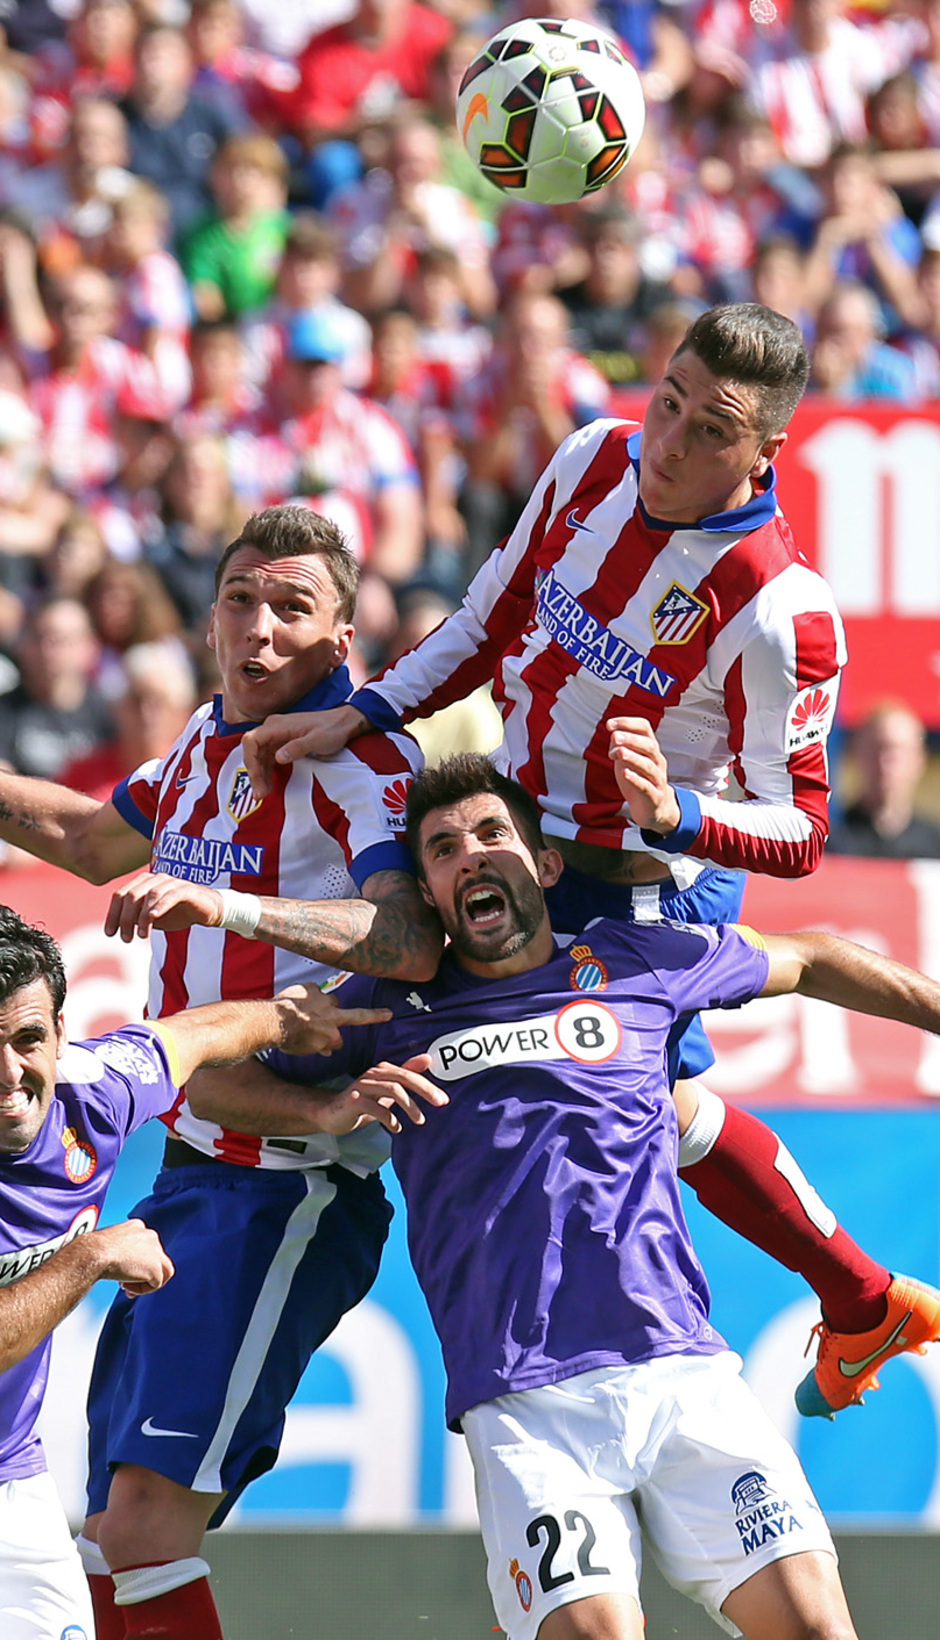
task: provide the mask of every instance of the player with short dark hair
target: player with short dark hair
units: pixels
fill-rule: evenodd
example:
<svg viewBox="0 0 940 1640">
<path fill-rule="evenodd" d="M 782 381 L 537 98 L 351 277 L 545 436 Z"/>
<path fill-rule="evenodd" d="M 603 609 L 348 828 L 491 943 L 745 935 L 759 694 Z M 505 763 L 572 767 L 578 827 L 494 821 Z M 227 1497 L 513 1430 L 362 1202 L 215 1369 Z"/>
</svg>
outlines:
<svg viewBox="0 0 940 1640">
<path fill-rule="evenodd" d="M 117 1281 L 133 1302 L 161 1288 L 175 1272 L 156 1232 L 137 1218 L 99 1230 L 99 1216 L 119 1152 L 128 1136 L 148 1118 L 166 1114 L 192 1071 L 206 1061 L 221 1065 L 277 1044 L 290 1052 L 330 1046 L 339 1041 L 338 1026 L 369 1015 L 345 1014 L 315 986 L 298 987 L 272 1000 L 202 1006 L 157 1022 L 125 1026 L 97 1040 L 68 1044 L 62 1014 L 66 980 L 60 950 L 49 934 L 0 905 L 0 1632 L 5 1640 L 37 1640 L 38 1636 L 88 1637 L 95 1631 L 87 1583 L 35 1429 L 47 1383 L 52 1331 L 99 1279 Z"/>
<path fill-rule="evenodd" d="M 350 978 L 345 1000 L 390 1008 L 390 1022 L 348 1031 L 336 1057 L 297 1062 L 293 1072 L 314 1081 L 382 1063 L 399 1066 L 403 1100 L 447 1092 L 450 1103 L 394 1135 L 392 1156 L 408 1205 L 409 1250 L 445 1354 L 448 1424 L 463 1431 L 472 1456 L 497 1619 L 514 1640 L 640 1640 L 640 1522 L 668 1579 L 750 1640 L 855 1640 L 828 1530 L 794 1454 L 739 1377 L 740 1363 L 708 1321 L 708 1288 L 688 1236 L 676 1175 L 678 1123 L 665 1072 L 666 1039 L 691 1009 L 737 1006 L 753 997 L 797 992 L 940 1033 L 940 984 L 828 933 L 762 936 L 737 925 L 650 925 L 599 918 L 576 936 L 552 934 L 544 894 L 563 870 L 557 849 L 532 846 L 520 823 L 527 800 L 499 794 L 484 759 L 465 756 L 416 779 L 409 800 L 422 888 L 451 935 L 437 977 L 418 986 Z M 320 1096 L 325 1117 L 358 1119 L 359 1080 Z"/>
<path fill-rule="evenodd" d="M 178 1270 L 177 1280 L 145 1307 L 117 1295 L 102 1330 L 90 1396 L 89 1517 L 81 1545 L 92 1582 L 99 1640 L 118 1640 L 157 1629 L 166 1640 L 215 1640 L 222 1634 L 199 1550 L 207 1524 L 221 1521 L 247 1483 L 275 1462 L 286 1408 L 311 1355 L 374 1281 L 391 1211 L 377 1173 L 388 1146 L 377 1128 L 338 1138 L 310 1132 L 308 1110 L 295 1088 L 254 1064 L 242 1093 L 247 1129 L 235 1118 L 226 1078 L 218 1120 L 207 1120 L 196 1107 L 214 1073 L 182 1092 L 164 1118 L 168 1130 L 163 1166 L 138 1215 L 158 1230 Z M 197 710 L 164 759 L 138 767 L 103 804 L 63 787 L 0 773 L 0 835 L 68 870 L 102 883 L 151 861 L 171 883 L 195 886 L 220 906 L 211 929 L 172 921 L 153 937 L 148 1015 L 153 1019 L 204 1002 L 271 995 L 300 978 L 331 984 L 346 967 L 418 978 L 433 972 L 441 946 L 440 929 L 418 894 L 403 834 L 406 788 L 422 759 L 407 735 L 365 737 L 345 758 L 289 770 L 262 802 L 252 791 L 241 753 L 243 733 L 271 712 L 343 701 L 352 689 L 347 669 L 356 568 L 335 526 L 300 506 L 286 506 L 251 517 L 225 557 L 208 633 L 221 673 L 221 694 Z M 287 896 L 273 927 L 281 949 L 259 928 L 264 895 Z M 261 1094 L 279 1117 L 264 1139 L 249 1122 Z M 150 873 L 125 890 L 125 906 L 149 893 Z M 109 1566 L 120 1570 L 118 1606 Z"/>
<path fill-rule="evenodd" d="M 575 930 L 595 913 L 643 921 L 717 922 L 738 916 L 746 870 L 795 879 L 816 869 L 828 833 L 827 739 L 846 647 L 832 590 L 804 563 L 780 511 L 773 464 L 806 381 L 806 351 L 797 325 L 757 303 L 713 307 L 694 321 L 652 394 L 641 431 L 623 421 L 596 421 L 565 440 L 545 469 L 514 531 L 479 570 L 460 608 L 411 651 L 336 710 L 302 722 L 272 718 L 246 742 L 246 758 L 259 791 L 273 757 L 326 756 L 369 726 L 392 728 L 438 710 L 490 679 L 505 722 L 500 762 L 539 802 L 547 835 L 564 857 L 567 871 L 549 899 L 555 926 Z M 773 1131 L 748 1111 L 728 1105 L 696 1079 L 715 1059 L 700 1020 L 694 1018 L 675 1046 L 682 1175 L 710 1211 L 811 1283 L 821 1301 L 823 1321 L 817 1362 L 797 1394 L 801 1413 L 827 1416 L 862 1397 L 889 1356 L 940 1336 L 940 1301 L 930 1288 L 897 1279 L 846 1235 Z M 849 1377 L 832 1367 L 840 1358 L 860 1368 Z M 724 796 L 733 776 L 744 800 Z"/>
</svg>

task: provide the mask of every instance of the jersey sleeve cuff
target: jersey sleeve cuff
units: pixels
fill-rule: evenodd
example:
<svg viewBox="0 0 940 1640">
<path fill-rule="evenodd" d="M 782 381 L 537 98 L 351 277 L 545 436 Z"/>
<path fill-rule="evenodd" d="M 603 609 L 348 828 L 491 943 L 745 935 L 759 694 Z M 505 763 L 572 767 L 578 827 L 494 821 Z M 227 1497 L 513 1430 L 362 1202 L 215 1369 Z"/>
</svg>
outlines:
<svg viewBox="0 0 940 1640">
<path fill-rule="evenodd" d="M 641 828 L 641 837 L 648 846 L 663 852 L 679 854 L 686 853 L 695 841 L 701 827 L 701 807 L 697 793 L 680 787 L 674 787 L 680 810 L 680 820 L 676 830 L 665 836 L 657 831 Z"/>
<path fill-rule="evenodd" d="M 401 717 L 387 701 L 376 691 L 366 687 L 355 692 L 346 703 L 361 712 L 376 729 L 386 732 L 400 731 L 403 725 Z"/>
<path fill-rule="evenodd" d="M 147 1021 L 149 1028 L 161 1044 L 166 1058 L 169 1076 L 178 1089 L 182 1084 L 181 1069 L 177 1045 L 171 1030 L 164 1024 L 154 1021 Z"/>
<path fill-rule="evenodd" d="M 411 876 L 415 876 L 415 867 L 411 854 L 404 841 L 392 840 L 375 844 L 356 857 L 349 866 L 349 870 L 361 894 L 366 879 L 377 871 L 392 870 L 404 871 Z"/>
<path fill-rule="evenodd" d="M 136 831 L 151 841 L 153 837 L 153 823 L 139 808 L 130 795 L 130 776 L 116 786 L 111 796 L 111 801 L 121 818 Z"/>
</svg>

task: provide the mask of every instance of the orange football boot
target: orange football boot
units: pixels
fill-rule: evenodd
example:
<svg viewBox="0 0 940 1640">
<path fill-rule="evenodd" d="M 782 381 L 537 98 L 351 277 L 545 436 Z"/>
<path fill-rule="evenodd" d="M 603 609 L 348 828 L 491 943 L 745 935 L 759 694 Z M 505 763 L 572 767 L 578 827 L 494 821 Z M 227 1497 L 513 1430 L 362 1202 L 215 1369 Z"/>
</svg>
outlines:
<svg viewBox="0 0 940 1640">
<path fill-rule="evenodd" d="M 925 1353 L 926 1345 L 940 1338 L 940 1291 L 905 1276 L 894 1276 L 886 1293 L 887 1313 L 880 1325 L 864 1333 L 837 1333 L 821 1320 L 809 1337 L 818 1336 L 819 1343 L 816 1363 L 794 1392 L 797 1408 L 803 1416 L 834 1417 L 837 1411 L 860 1402 L 865 1390 L 879 1388 L 878 1370 L 892 1357 L 905 1352 Z"/>
</svg>

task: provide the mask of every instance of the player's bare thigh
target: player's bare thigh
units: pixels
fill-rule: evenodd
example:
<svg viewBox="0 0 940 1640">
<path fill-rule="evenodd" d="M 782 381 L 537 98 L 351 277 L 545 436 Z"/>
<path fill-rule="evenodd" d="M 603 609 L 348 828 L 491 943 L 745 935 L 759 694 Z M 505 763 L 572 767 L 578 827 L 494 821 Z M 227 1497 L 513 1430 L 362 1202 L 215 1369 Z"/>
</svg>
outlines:
<svg viewBox="0 0 940 1640">
<path fill-rule="evenodd" d="M 808 1551 L 783 1558 L 763 1568 L 736 1588 L 726 1599 L 721 1610 L 749 1640 L 857 1640 L 857 1634 L 850 1615 L 834 1557 L 824 1552 Z"/>
<path fill-rule="evenodd" d="M 804 1552 L 779 1560 L 757 1572 L 728 1597 L 721 1609 L 748 1640 L 858 1640 L 847 1606 L 834 1558 L 826 1553 Z M 538 1628 L 538 1640 L 643 1640 L 643 1621 L 637 1603 L 628 1595 L 604 1594 L 573 1602 L 550 1613 Z"/>
</svg>

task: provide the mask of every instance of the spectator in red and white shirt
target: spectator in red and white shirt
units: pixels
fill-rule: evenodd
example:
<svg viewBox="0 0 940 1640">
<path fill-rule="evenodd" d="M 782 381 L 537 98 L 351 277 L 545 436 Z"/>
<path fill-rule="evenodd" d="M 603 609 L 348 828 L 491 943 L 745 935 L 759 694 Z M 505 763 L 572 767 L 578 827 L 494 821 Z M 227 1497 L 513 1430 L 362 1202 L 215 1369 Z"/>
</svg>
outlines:
<svg viewBox="0 0 940 1640">
<path fill-rule="evenodd" d="M 609 386 L 597 370 L 568 346 L 568 315 L 559 298 L 546 293 L 521 292 L 504 311 L 493 354 L 479 374 L 468 383 L 458 403 L 457 423 L 466 456 L 468 472 L 461 501 L 468 530 L 468 579 L 495 545 L 513 527 L 540 472 L 559 444 L 576 428 L 605 413 L 609 403 Z"/>
<path fill-rule="evenodd" d="M 3 202 L 20 210 L 29 221 L 38 240 L 44 269 L 52 275 L 61 272 L 83 259 L 96 260 L 100 254 L 104 236 L 111 221 L 115 199 L 131 184 L 126 121 L 117 105 L 105 97 L 89 96 L 77 100 L 70 112 L 67 139 L 55 156 L 42 166 L 28 165 L 6 182 Z"/>
<path fill-rule="evenodd" d="M 115 416 L 119 413 L 159 422 L 166 416 L 167 406 L 152 361 L 115 338 L 118 308 L 115 285 L 104 271 L 83 263 L 51 285 L 48 308 L 55 338 L 48 352 L 21 346 L 21 358 L 29 380 L 29 398 L 43 425 L 45 451 L 54 483 L 72 496 L 84 496 L 99 489 L 115 476 L 121 461 L 115 433 Z"/>
<path fill-rule="evenodd" d="M 142 179 L 136 179 L 126 192 L 115 201 L 111 223 L 104 241 L 105 264 L 119 277 L 121 309 L 118 332 L 120 339 L 152 360 L 170 412 L 182 407 L 189 399 L 192 383 L 188 343 L 193 308 L 181 266 L 165 247 L 169 224 L 169 210 L 163 193 Z"/>
<path fill-rule="evenodd" d="M 266 394 L 275 410 L 283 401 L 283 373 L 288 325 L 295 316 L 312 311 L 326 318 L 345 344 L 342 365 L 343 385 L 355 390 L 366 386 L 371 368 L 371 330 L 363 315 L 342 302 L 337 294 L 343 277 L 338 230 L 315 212 L 305 211 L 293 214 L 278 272 L 274 298 L 265 310 L 243 321 L 242 332 L 249 378 Z"/>
<path fill-rule="evenodd" d="M 387 412 L 368 398 L 353 394 L 343 387 L 340 366 L 343 355 L 342 341 L 319 313 L 297 316 L 290 326 L 285 384 L 292 414 L 280 432 L 293 458 L 294 472 L 289 494 L 295 496 L 340 489 L 367 501 L 374 532 L 368 567 L 396 586 L 412 578 L 421 561 L 424 541 L 424 511 L 418 472 L 406 438 Z"/>
<path fill-rule="evenodd" d="M 370 169 L 362 181 L 338 193 L 331 202 L 328 213 L 341 231 L 345 247 L 344 294 L 353 305 L 369 315 L 401 300 L 418 252 L 432 245 L 447 247 L 459 257 L 462 299 L 468 311 L 477 319 L 488 317 L 495 308 L 496 293 L 491 273 L 486 231 L 472 204 L 460 190 L 440 180 L 442 161 L 439 131 L 426 119 L 409 114 L 390 127 L 385 165 Z"/>
<path fill-rule="evenodd" d="M 53 154 L 66 142 L 70 112 L 78 99 L 91 96 L 117 100 L 128 92 L 133 78 L 133 48 L 139 25 L 137 9 L 131 0 L 88 0 L 73 10 L 65 40 L 50 43 L 33 61 L 34 87 L 30 119 L 35 154 Z"/>
</svg>

